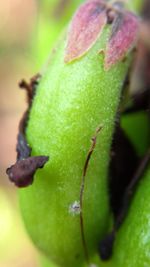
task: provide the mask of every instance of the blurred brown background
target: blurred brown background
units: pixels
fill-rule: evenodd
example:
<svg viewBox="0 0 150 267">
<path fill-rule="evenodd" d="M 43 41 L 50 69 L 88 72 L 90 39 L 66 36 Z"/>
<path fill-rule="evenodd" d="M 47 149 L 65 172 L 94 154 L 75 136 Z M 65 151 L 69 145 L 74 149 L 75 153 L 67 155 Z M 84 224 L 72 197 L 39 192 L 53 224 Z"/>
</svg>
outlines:
<svg viewBox="0 0 150 267">
<path fill-rule="evenodd" d="M 11 164 L 15 162 L 16 157 L 15 148 L 18 123 L 21 116 L 26 107 L 24 91 L 19 90 L 18 83 L 21 78 L 25 78 L 27 79 L 33 75 L 34 63 L 30 55 L 31 45 L 31 36 L 37 17 L 37 5 L 36 0 L 28 0 L 24 1 L 20 0 L 7 0 L 3 1 L 0 1 L 0 79 L 0 267 L 37 267 L 38 265 L 37 255 L 26 233 L 20 216 L 17 198 L 17 189 L 9 182 L 5 172 L 6 168 Z"/>
</svg>

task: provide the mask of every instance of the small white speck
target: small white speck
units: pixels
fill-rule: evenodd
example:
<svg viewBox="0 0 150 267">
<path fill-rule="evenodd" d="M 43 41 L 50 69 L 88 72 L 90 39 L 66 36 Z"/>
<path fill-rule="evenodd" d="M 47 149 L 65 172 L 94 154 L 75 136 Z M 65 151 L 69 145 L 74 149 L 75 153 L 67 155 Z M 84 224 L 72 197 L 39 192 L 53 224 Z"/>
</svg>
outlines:
<svg viewBox="0 0 150 267">
<path fill-rule="evenodd" d="M 74 203 L 69 206 L 69 213 L 73 215 L 77 215 L 80 214 L 81 210 L 79 201 L 75 201 Z"/>
</svg>

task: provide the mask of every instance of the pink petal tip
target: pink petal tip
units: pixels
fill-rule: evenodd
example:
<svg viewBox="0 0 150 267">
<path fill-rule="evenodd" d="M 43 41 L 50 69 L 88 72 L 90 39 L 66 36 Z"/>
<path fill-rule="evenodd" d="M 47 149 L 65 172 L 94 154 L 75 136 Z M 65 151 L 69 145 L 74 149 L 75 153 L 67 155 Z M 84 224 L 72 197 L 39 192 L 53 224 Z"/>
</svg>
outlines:
<svg viewBox="0 0 150 267">
<path fill-rule="evenodd" d="M 91 0 L 80 6 L 72 20 L 68 34 L 68 38 L 67 43 L 64 60 L 66 64 L 67 63 L 71 62 L 74 60 L 79 58 L 85 54 L 95 43 L 100 35 L 104 27 L 107 22 L 106 8 L 105 7 L 104 1 L 100 0 Z"/>
<path fill-rule="evenodd" d="M 109 70 L 115 64 L 123 59 L 131 48 L 135 45 L 138 36 L 139 26 L 139 21 L 137 17 L 133 14 L 130 12 L 127 12 L 123 13 L 119 13 L 113 23 L 112 28 L 111 35 L 109 40 L 107 46 L 105 54 L 105 62 L 104 64 L 105 70 Z"/>
</svg>

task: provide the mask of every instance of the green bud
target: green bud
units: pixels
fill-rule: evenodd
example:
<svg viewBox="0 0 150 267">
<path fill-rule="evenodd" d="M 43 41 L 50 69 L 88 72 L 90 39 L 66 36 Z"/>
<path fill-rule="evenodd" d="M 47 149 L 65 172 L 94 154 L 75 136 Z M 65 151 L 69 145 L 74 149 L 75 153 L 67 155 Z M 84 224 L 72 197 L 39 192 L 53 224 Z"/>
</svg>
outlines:
<svg viewBox="0 0 150 267">
<path fill-rule="evenodd" d="M 140 183 L 135 194 L 133 199 L 126 219 L 120 229 L 116 237 L 116 241 L 114 247 L 114 251 L 113 255 L 112 260 L 114 266 L 119 267 L 131 266 L 133 267 L 150 266 L 150 218 L 149 214 L 150 208 L 150 168 L 145 174 Z"/>
<path fill-rule="evenodd" d="M 110 150 L 115 124 L 116 115 L 120 101 L 123 85 L 131 59 L 130 49 L 134 46 L 137 35 L 138 23 L 136 17 L 123 9 L 114 11 L 110 15 L 106 2 L 98 0 L 90 0 L 79 8 L 72 21 L 68 32 L 58 46 L 46 68 L 39 83 L 30 111 L 26 133 L 26 137 L 29 145 L 32 149 L 32 156 L 27 159 L 21 159 L 17 166 L 17 170 L 31 164 L 35 159 L 37 168 L 41 168 L 45 164 L 44 168 L 35 173 L 33 185 L 20 190 L 20 200 L 23 217 L 27 228 L 36 246 L 40 249 L 53 261 L 61 267 L 78 267 L 84 264 L 92 266 L 92 257 L 97 251 L 98 245 L 107 230 L 110 216 L 108 190 L 108 167 L 110 159 Z M 12 180 L 16 180 L 12 166 L 7 172 Z M 28 177 L 34 174 L 33 167 L 31 173 L 27 173 Z M 31 178 L 27 184 L 33 183 Z"/>
</svg>

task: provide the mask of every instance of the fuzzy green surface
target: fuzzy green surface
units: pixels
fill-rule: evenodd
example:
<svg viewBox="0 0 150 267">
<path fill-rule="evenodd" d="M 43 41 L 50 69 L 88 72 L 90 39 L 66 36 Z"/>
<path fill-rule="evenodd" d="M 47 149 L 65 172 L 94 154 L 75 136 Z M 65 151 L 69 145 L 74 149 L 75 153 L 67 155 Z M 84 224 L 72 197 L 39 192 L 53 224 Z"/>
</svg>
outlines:
<svg viewBox="0 0 150 267">
<path fill-rule="evenodd" d="M 109 218 L 109 210 L 107 181 L 109 157 L 113 130 L 115 125 L 115 117 L 121 93 L 121 88 L 128 68 L 129 60 L 117 64 L 109 71 L 104 71 L 103 62 L 103 55 L 99 55 L 98 51 L 105 46 L 108 38 L 108 28 L 91 50 L 82 58 L 70 64 L 64 64 L 64 49 L 67 42 L 62 42 L 59 48 L 53 57 L 46 70 L 37 89 L 37 91 L 30 114 L 30 117 L 26 133 L 28 142 L 32 148 L 33 155 L 49 155 L 50 159 L 43 169 L 37 171 L 33 185 L 25 189 L 20 189 L 20 199 L 22 212 L 26 226 L 35 244 L 58 265 L 66 267 L 80 267 L 85 259 L 81 235 L 80 218 L 79 214 L 73 214 L 70 210 L 70 206 L 79 201 L 81 181 L 84 164 L 91 146 L 91 139 L 94 135 L 97 128 L 101 125 L 102 129 L 97 138 L 97 143 L 89 164 L 85 182 L 85 190 L 83 200 L 83 216 L 85 237 L 89 255 L 95 253 L 98 243 L 107 229 Z"/>
<path fill-rule="evenodd" d="M 116 238 L 116 242 L 114 247 L 114 251 L 112 261 L 116 267 L 150 267 L 150 169 L 145 175 L 141 181 L 139 185 L 136 193 L 133 200 L 127 217 L 125 221 L 120 229 Z"/>
</svg>

